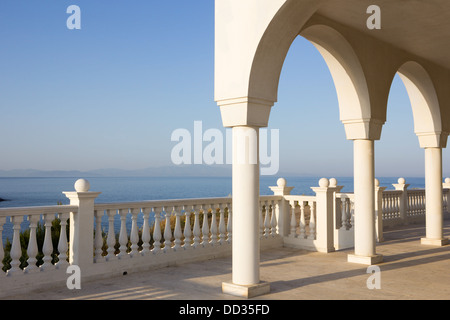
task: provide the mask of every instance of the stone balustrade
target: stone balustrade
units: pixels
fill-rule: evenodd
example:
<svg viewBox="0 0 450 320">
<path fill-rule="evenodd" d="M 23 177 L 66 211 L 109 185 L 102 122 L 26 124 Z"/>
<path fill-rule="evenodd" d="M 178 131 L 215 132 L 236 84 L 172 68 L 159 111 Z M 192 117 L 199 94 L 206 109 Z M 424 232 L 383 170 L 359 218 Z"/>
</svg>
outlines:
<svg viewBox="0 0 450 320">
<path fill-rule="evenodd" d="M 87 180 L 78 180 L 75 185 L 75 192 L 64 192 L 70 200 L 70 205 L 20 208 L 0 208 L 0 262 L 4 272 L 0 272 L 0 295 L 52 286 L 63 286 L 68 278 L 67 267 L 74 264 L 80 267 L 82 279 L 86 280 L 125 275 L 130 272 L 142 272 L 155 268 L 231 255 L 233 209 L 231 197 L 215 198 L 166 200 L 119 203 L 94 203 L 99 192 L 90 192 Z M 279 179 L 276 186 L 271 188 L 275 195 L 260 197 L 259 227 L 261 248 L 286 246 L 324 252 L 351 248 L 354 244 L 354 193 L 341 193 L 342 186 L 338 186 L 335 179 L 320 179 L 318 187 L 312 187 L 315 196 L 291 195 L 292 187 L 286 187 L 286 179 Z M 403 179 L 399 179 L 399 183 L 394 185 L 396 190 L 387 191 L 377 185 L 376 192 L 377 232 L 378 240 L 382 241 L 383 227 L 424 221 L 425 209 L 425 191 L 416 189 L 409 190 Z M 12 240 L 7 254 L 2 239 L 3 229 L 7 222 L 12 226 Z M 443 185 L 443 195 L 444 211 L 448 209 L 450 178 Z M 57 239 L 52 238 L 52 224 L 56 220 L 59 224 Z M 43 229 L 43 244 L 36 233 Z M 21 231 L 28 230 L 21 240 Z M 26 251 L 22 248 L 25 240 Z"/>
</svg>

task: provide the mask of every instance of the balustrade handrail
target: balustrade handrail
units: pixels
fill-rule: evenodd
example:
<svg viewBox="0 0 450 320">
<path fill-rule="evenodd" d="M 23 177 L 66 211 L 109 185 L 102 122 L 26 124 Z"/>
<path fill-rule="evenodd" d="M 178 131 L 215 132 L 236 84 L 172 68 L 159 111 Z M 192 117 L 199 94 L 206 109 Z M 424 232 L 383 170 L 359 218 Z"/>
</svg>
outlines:
<svg viewBox="0 0 450 320">
<path fill-rule="evenodd" d="M 0 217 L 19 216 L 26 216 L 44 214 L 54 214 L 58 213 L 61 214 L 65 213 L 78 212 L 78 206 L 72 205 L 56 205 L 54 206 L 45 206 L 23 207 L 0 208 Z"/>
<path fill-rule="evenodd" d="M 108 210 L 131 209 L 152 208 L 156 208 L 178 206 L 208 205 L 215 204 L 225 204 L 233 202 L 231 197 L 219 197 L 217 198 L 199 198 L 179 199 L 151 200 L 146 201 L 126 202 L 99 203 L 94 204 L 94 210 Z"/>
<path fill-rule="evenodd" d="M 385 190 L 384 189 L 383 194 L 401 194 L 404 192 L 401 190 Z M 408 192 L 410 191 L 409 189 Z"/>
<path fill-rule="evenodd" d="M 290 201 L 316 201 L 316 196 L 298 195 L 285 195 L 284 198 L 285 200 Z"/>
</svg>

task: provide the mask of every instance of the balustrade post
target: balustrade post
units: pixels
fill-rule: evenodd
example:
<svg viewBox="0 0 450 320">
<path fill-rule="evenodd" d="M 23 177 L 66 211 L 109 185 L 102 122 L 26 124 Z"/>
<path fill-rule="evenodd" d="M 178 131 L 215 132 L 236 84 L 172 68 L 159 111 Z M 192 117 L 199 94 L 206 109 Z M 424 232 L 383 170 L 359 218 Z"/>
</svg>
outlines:
<svg viewBox="0 0 450 320">
<path fill-rule="evenodd" d="M 100 192 L 89 192 L 90 185 L 88 181 L 84 179 L 78 179 L 75 184 L 75 192 L 63 192 L 70 201 L 70 205 L 74 205 L 78 206 L 78 212 L 74 213 L 70 213 L 70 229 L 69 252 L 69 261 L 70 265 L 76 265 L 80 267 L 82 275 L 86 274 L 85 271 L 89 269 L 94 262 L 94 203 Z"/>
<path fill-rule="evenodd" d="M 310 187 L 316 194 L 316 229 L 317 251 L 326 253 L 335 251 L 334 242 L 334 221 L 333 217 L 334 211 L 334 202 L 333 198 L 336 190 L 335 187 L 330 187 L 329 179 L 323 178 L 319 180 L 319 187 Z"/>
<path fill-rule="evenodd" d="M 407 225 L 407 218 L 408 198 L 407 189 L 409 185 L 404 183 L 406 182 L 404 178 L 399 178 L 397 184 L 392 184 L 396 190 L 402 191 L 402 195 L 401 198 L 399 212 L 400 210 L 400 217 L 403 223 Z"/>
<path fill-rule="evenodd" d="M 382 242 L 384 241 L 383 232 L 383 191 L 387 188 L 385 187 L 380 187 L 379 184 L 379 180 L 375 178 L 375 223 L 377 240 L 378 242 Z M 403 206 L 406 214 L 406 204 L 408 203 L 404 201 L 405 205 L 400 204 L 402 205 L 401 206 L 400 211 Z M 401 199 L 406 199 L 407 202 L 407 200 L 407 195 L 406 188 L 403 194 L 406 195 L 406 197 Z"/>
<path fill-rule="evenodd" d="M 276 219 L 278 223 L 278 232 L 280 236 L 288 236 L 290 232 L 290 227 L 291 213 L 289 201 L 285 200 L 284 196 L 289 195 L 294 187 L 287 187 L 285 178 L 279 178 L 277 181 L 277 186 L 269 187 L 276 196 L 283 196 L 283 200 L 280 200 L 278 206 L 278 210 L 275 211 L 276 215 Z"/>
</svg>

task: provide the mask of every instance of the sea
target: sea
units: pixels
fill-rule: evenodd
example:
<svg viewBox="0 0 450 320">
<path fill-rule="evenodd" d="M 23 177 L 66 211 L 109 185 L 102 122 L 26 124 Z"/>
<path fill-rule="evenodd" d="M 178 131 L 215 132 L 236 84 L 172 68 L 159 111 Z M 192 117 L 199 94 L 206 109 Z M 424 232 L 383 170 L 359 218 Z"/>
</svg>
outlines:
<svg viewBox="0 0 450 320">
<path fill-rule="evenodd" d="M 232 182 L 231 177 L 91 177 L 86 177 L 90 184 L 90 191 L 96 191 L 101 192 L 95 203 L 127 202 L 153 200 L 222 197 L 229 197 L 232 192 Z M 74 191 L 74 184 L 77 178 L 66 177 L 0 178 L 0 198 L 8 200 L 0 202 L 0 208 L 39 206 L 48 206 L 60 204 L 69 204 L 69 201 L 62 192 L 67 191 Z M 314 195 L 311 187 L 318 186 L 318 181 L 323 177 L 309 177 L 285 176 L 287 186 L 294 187 L 291 194 L 306 195 Z M 279 177 L 273 176 L 260 176 L 260 195 L 273 195 L 268 186 L 276 186 Z M 353 177 L 336 177 L 339 186 L 343 186 L 342 192 L 353 192 Z M 424 188 L 425 184 L 424 178 L 410 177 L 405 177 L 406 183 L 410 184 L 409 189 L 416 188 Z M 379 178 L 380 186 L 386 186 L 388 191 L 394 189 L 392 185 L 398 181 L 398 177 L 385 177 Z M 3 245 L 7 239 L 12 240 L 12 225 L 8 218 L 2 234 Z M 107 228 L 107 220 L 106 216 L 101 226 Z M 127 228 L 131 230 L 131 221 L 127 221 Z M 115 226 L 118 232 L 120 225 L 118 220 Z M 27 222 L 22 223 L 22 229 L 27 228 Z M 138 221 L 138 225 L 142 225 L 142 220 Z"/>
</svg>

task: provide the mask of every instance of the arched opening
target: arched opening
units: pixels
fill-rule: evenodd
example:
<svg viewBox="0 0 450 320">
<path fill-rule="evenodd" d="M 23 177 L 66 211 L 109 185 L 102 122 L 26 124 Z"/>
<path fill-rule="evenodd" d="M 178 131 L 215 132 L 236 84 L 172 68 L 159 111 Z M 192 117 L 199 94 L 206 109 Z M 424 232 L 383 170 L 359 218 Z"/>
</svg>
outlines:
<svg viewBox="0 0 450 320">
<path fill-rule="evenodd" d="M 411 187 L 424 187 L 423 176 L 424 178 L 424 163 L 423 152 L 419 147 L 418 138 L 414 131 L 414 119 L 409 95 L 400 76 L 396 74 L 391 85 L 387 107 L 387 120 L 382 130 L 381 140 L 376 142 L 376 174 L 381 180 L 383 177 L 387 184 L 382 185 L 389 189 L 393 188 L 391 184 L 397 183 L 397 179 L 401 177 L 406 178 L 406 183 L 411 184 Z"/>
<path fill-rule="evenodd" d="M 317 185 L 317 177 L 328 177 L 345 178 L 346 191 L 353 191 L 353 157 L 352 144 L 346 140 L 346 133 L 341 122 L 363 119 L 370 119 L 371 115 L 369 96 L 364 74 L 356 55 L 344 37 L 335 30 L 325 25 L 315 25 L 307 28 L 294 40 L 286 57 L 278 84 L 278 102 L 272 111 L 269 126 L 280 129 L 280 176 L 300 176 L 311 185 L 307 186 L 299 180 L 288 183 L 297 188 L 297 192 L 311 193 L 309 187 Z"/>
<path fill-rule="evenodd" d="M 280 78 L 278 95 L 279 99 L 272 111 L 269 124 L 271 128 L 280 128 L 280 171 L 278 175 L 288 178 L 288 184 L 295 187 L 296 193 L 312 194 L 310 187 L 317 185 L 318 177 L 352 177 L 352 144 L 346 140 L 344 127 L 340 121 L 339 103 L 334 80 L 327 64 L 315 45 L 303 36 L 298 36 L 292 44 L 285 61 Z M 354 182 L 349 181 L 351 185 L 345 187 L 350 191 Z M 273 180 L 273 177 L 260 177 L 264 180 Z"/>
<path fill-rule="evenodd" d="M 439 103 L 437 95 L 432 81 L 427 71 L 418 63 L 410 61 L 405 63 L 399 68 L 398 73 L 404 84 L 410 98 L 414 121 L 414 131 L 418 136 L 420 141 L 422 138 L 427 140 L 425 144 L 429 143 L 427 137 L 423 138 L 421 137 L 437 134 L 441 134 L 442 130 L 442 126 Z"/>
</svg>

